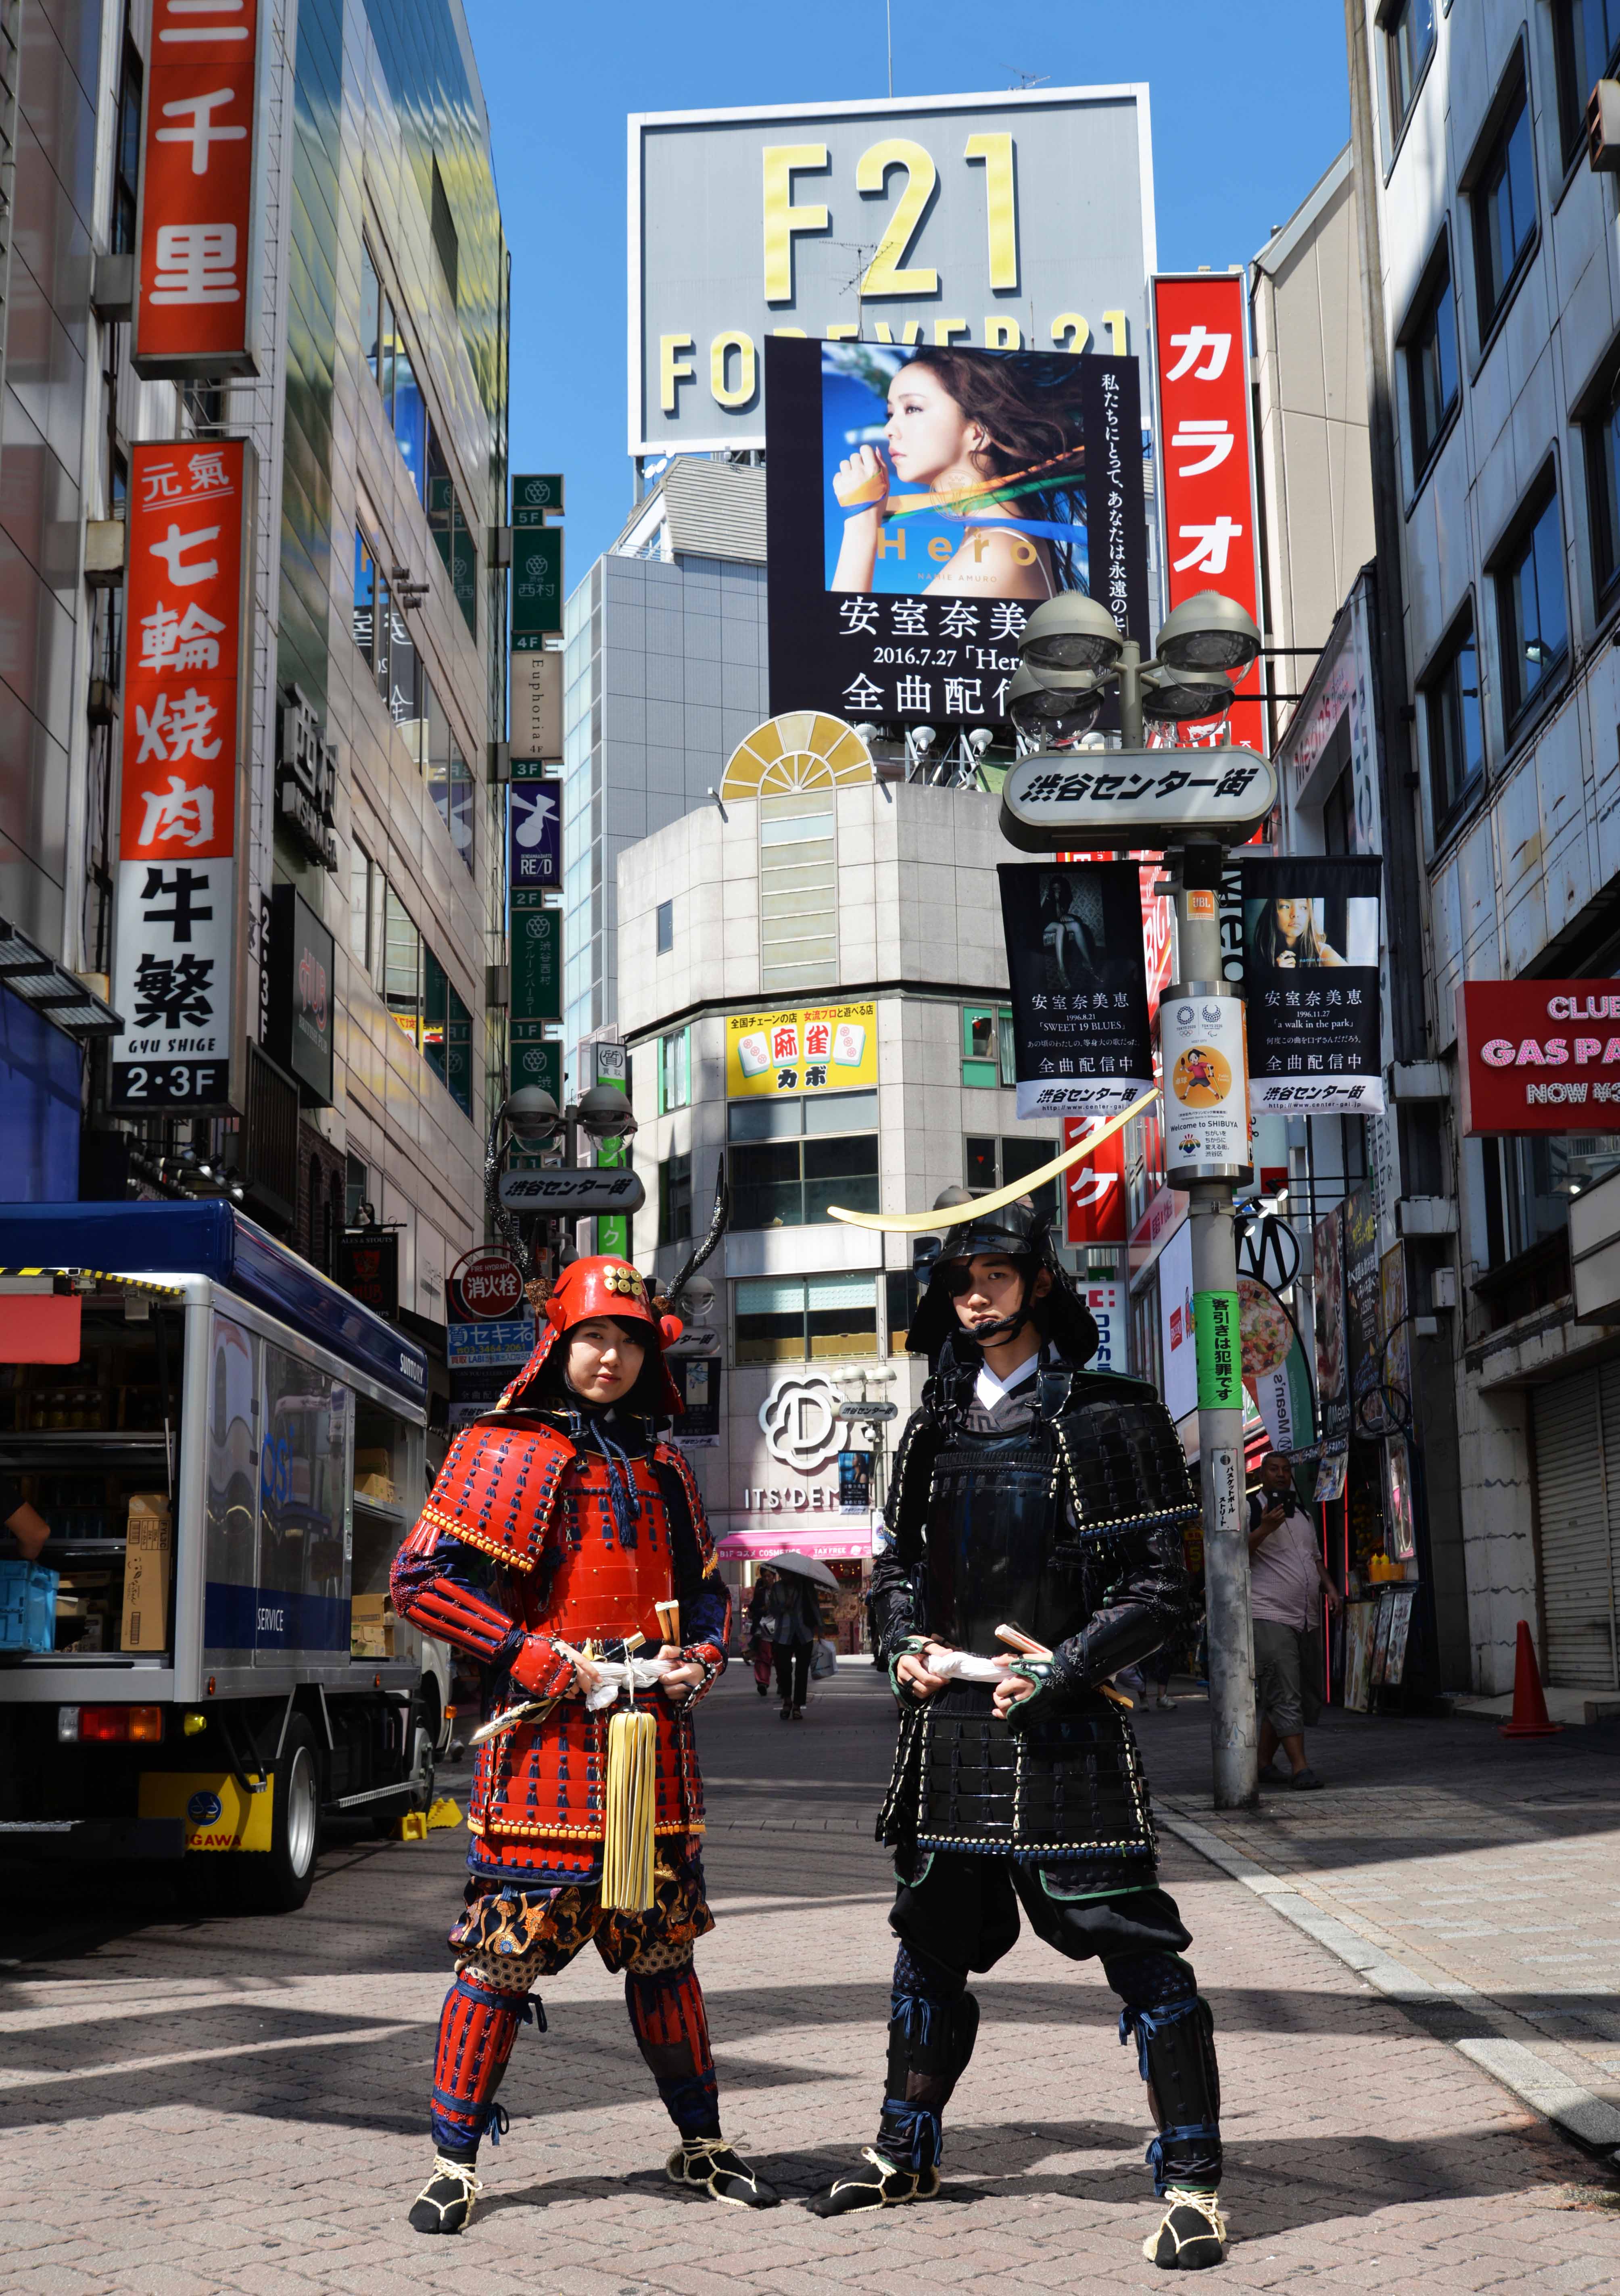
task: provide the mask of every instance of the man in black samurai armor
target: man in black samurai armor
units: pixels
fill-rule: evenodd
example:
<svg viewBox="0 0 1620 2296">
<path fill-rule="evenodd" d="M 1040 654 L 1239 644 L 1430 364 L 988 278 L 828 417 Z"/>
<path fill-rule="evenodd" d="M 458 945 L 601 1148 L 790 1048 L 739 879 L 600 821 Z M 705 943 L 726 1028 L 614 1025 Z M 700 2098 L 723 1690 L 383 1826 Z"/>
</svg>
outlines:
<svg viewBox="0 0 1620 2296">
<path fill-rule="evenodd" d="M 1096 1326 L 1055 1258 L 1043 1218 L 1020 1203 L 980 1215 L 959 1209 L 907 1338 L 933 1371 L 899 1444 L 888 1513 L 890 1545 L 872 1570 L 872 1636 L 901 1710 L 897 1756 L 877 1833 L 895 1850 L 898 1891 L 889 1921 L 897 1937 L 884 2103 L 866 2170 L 841 2178 L 811 2205 L 824 2217 L 931 2199 L 938 2193 L 943 2112 L 972 2054 L 979 2014 L 968 1976 L 990 1969 L 1016 1942 L 1021 1908 L 1039 1938 L 1075 1961 L 1097 1956 L 1123 2005 L 1119 2038 L 1133 2038 L 1158 2134 L 1147 2151 L 1164 2212 L 1142 2252 L 1166 2268 L 1199 2269 L 1223 2259 L 1218 2079 L 1211 2013 L 1182 1953 L 1191 1942 L 1173 1899 L 1156 1884 L 1156 1839 L 1139 1751 L 1109 1677 L 1153 1652 L 1182 1624 L 1189 1598 L 1181 1530 L 1197 1508 L 1173 1421 L 1150 1384 L 1082 1368 L 1097 1346 Z M 997 1660 L 999 1682 L 950 1679 L 950 1650 Z M 1020 1630 L 1033 1651 L 1019 1655 L 997 1636 L 1002 1625 Z"/>
</svg>

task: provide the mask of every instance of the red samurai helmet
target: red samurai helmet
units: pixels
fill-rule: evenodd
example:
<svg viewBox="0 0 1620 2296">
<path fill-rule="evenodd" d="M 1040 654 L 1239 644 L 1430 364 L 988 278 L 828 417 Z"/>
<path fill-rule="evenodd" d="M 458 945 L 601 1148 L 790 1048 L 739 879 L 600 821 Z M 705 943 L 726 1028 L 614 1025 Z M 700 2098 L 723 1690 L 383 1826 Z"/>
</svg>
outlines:
<svg viewBox="0 0 1620 2296">
<path fill-rule="evenodd" d="M 536 1381 L 568 1331 L 593 1318 L 609 1317 L 626 1326 L 647 1347 L 647 1362 L 624 1400 L 626 1409 L 654 1417 L 683 1410 L 683 1400 L 664 1357 L 664 1349 L 680 1337 L 683 1326 L 678 1316 L 657 1315 L 643 1278 L 631 1263 L 616 1257 L 601 1256 L 575 1260 L 563 1271 L 539 1315 L 536 1347 L 527 1364 L 503 1395 L 499 1408 L 523 1408 L 527 1391 Z M 544 1388 L 560 1398 L 567 1393 L 561 1361 Z"/>
</svg>

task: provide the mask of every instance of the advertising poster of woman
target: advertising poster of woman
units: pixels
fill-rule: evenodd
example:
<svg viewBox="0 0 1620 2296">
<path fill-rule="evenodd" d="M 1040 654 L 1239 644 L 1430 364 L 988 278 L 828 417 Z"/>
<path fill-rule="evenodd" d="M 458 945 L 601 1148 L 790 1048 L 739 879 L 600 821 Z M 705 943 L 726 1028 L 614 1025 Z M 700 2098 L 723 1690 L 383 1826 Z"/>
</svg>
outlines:
<svg viewBox="0 0 1620 2296">
<path fill-rule="evenodd" d="M 1242 862 L 1243 986 L 1248 1002 L 1252 1109 L 1324 1114 L 1380 1112 L 1384 1105 L 1380 1061 L 1379 974 L 1379 893 L 1381 862 L 1378 857 L 1330 856 Z"/>
<path fill-rule="evenodd" d="M 994 351 L 953 345 L 771 339 L 765 345 L 769 439 L 766 469 L 773 712 L 813 707 L 855 721 L 993 724 L 1005 717 L 1005 688 L 1018 665 L 1018 641 L 1030 610 L 1051 596 L 1077 590 L 1100 598 L 1130 636 L 1147 638 L 1147 569 L 1142 436 L 1137 363 L 1062 351 Z"/>
</svg>

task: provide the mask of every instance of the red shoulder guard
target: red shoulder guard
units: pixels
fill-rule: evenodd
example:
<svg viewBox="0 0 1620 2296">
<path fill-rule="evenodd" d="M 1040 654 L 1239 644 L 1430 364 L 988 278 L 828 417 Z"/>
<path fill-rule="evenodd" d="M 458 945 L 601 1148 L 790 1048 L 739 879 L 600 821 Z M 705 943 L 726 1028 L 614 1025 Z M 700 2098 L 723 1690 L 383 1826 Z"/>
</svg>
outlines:
<svg viewBox="0 0 1620 2296">
<path fill-rule="evenodd" d="M 533 1571 L 544 1553 L 561 1478 L 577 1456 L 573 1444 L 545 1424 L 503 1418 L 477 1422 L 457 1433 L 421 1517 L 413 1540 L 446 1534 L 523 1572 Z"/>
<path fill-rule="evenodd" d="M 653 1455 L 658 1463 L 673 1468 L 685 1496 L 705 1577 L 712 1576 L 718 1569 L 718 1557 L 708 1523 L 702 1498 L 689 1463 L 680 1447 L 666 1439 L 656 1443 Z"/>
</svg>

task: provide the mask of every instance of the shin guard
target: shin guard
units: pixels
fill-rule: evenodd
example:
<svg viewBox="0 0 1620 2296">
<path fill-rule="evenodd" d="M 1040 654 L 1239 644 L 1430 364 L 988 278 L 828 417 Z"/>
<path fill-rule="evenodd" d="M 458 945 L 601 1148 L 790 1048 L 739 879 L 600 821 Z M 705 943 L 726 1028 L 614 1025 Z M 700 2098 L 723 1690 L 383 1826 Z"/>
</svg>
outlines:
<svg viewBox="0 0 1620 2296">
<path fill-rule="evenodd" d="M 626 1973 L 626 1997 L 631 2024 L 642 2055 L 653 2075 L 661 2099 L 683 2138 L 717 2137 L 720 2133 L 716 2086 L 702 1993 L 691 1962 L 683 1968 L 644 1975 Z"/>
<path fill-rule="evenodd" d="M 875 2150 L 894 2165 L 920 2174 L 937 2168 L 943 2152 L 942 2114 L 970 2057 L 978 2027 L 978 2005 L 961 1978 L 934 1964 L 921 1965 L 903 1943 L 897 1953 L 891 1997 L 886 2090 Z"/>
<path fill-rule="evenodd" d="M 433 2077 L 431 2128 L 436 2148 L 447 2158 L 470 2162 L 487 2129 L 492 2129 L 497 2143 L 504 2115 L 494 2101 L 528 2006 L 523 1997 L 487 1986 L 464 1971 L 453 1982 L 441 2013 Z"/>
<path fill-rule="evenodd" d="M 1126 2002 L 1120 2021 L 1120 2042 L 1135 2038 L 1141 2074 L 1148 2087 L 1150 2108 L 1158 2133 L 1147 2150 L 1158 2194 L 1163 2196 L 1168 2185 L 1215 2190 L 1222 2176 L 1219 2076 L 1213 2036 L 1213 2014 L 1207 2001 L 1198 1995 L 1191 1972 L 1172 1955 L 1144 1955 L 1109 1965 L 1109 1980 Z"/>
</svg>

